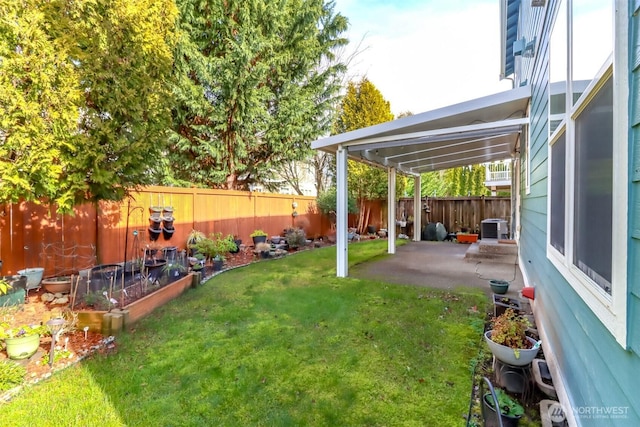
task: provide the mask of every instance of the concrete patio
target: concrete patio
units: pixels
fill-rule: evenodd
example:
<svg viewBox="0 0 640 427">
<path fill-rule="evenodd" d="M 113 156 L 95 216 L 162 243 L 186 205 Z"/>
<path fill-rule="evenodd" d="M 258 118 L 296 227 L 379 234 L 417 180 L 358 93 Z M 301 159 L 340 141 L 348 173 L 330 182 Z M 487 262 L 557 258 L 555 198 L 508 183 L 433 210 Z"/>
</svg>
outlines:
<svg viewBox="0 0 640 427">
<path fill-rule="evenodd" d="M 488 280 L 495 279 L 508 281 L 510 285 L 507 295 L 511 297 L 518 297 L 524 283 L 521 272 L 517 264 L 517 247 L 513 244 L 498 243 L 495 239 L 471 244 L 463 244 L 452 242 L 436 242 L 430 241 L 410 242 L 397 248 L 396 253 L 378 261 L 367 263 L 350 268 L 349 276 L 353 277 L 383 280 L 392 283 L 430 287 L 452 290 L 459 286 L 480 288 L 488 295 L 492 294 Z"/>
</svg>

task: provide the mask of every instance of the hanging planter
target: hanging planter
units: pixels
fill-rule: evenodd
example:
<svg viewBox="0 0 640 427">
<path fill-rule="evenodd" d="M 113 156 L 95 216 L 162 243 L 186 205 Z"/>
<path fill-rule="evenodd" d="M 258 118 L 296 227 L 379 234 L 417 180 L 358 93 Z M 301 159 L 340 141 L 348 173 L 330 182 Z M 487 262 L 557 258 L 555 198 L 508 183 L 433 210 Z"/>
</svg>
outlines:
<svg viewBox="0 0 640 427">
<path fill-rule="evenodd" d="M 166 229 L 174 229 L 173 222 L 174 224 L 174 217 L 169 215 L 170 216 L 166 216 L 162 217 L 162 219 L 163 227 Z"/>
<path fill-rule="evenodd" d="M 150 217 L 149 219 L 150 229 L 156 230 L 160 230 L 162 221 L 163 220 L 159 217 Z"/>
<path fill-rule="evenodd" d="M 149 239 L 152 241 L 156 241 L 159 237 L 162 231 L 161 229 L 154 229 L 150 227 L 148 230 L 149 232 Z"/>
<path fill-rule="evenodd" d="M 163 208 L 158 206 L 151 206 L 149 209 L 151 217 L 154 218 L 160 218 L 161 215 L 163 211 Z"/>
<path fill-rule="evenodd" d="M 170 240 L 173 235 L 175 231 L 175 229 L 171 228 L 172 229 L 164 228 L 163 226 L 162 230 L 163 236 L 165 240 Z"/>
</svg>

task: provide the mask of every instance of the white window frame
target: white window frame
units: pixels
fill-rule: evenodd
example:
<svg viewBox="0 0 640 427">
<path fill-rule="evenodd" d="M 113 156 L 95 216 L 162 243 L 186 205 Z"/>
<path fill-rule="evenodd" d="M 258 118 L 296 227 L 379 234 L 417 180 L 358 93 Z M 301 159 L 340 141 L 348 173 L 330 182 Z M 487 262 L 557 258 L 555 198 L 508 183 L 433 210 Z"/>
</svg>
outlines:
<svg viewBox="0 0 640 427">
<path fill-rule="evenodd" d="M 623 348 L 627 348 L 627 243 L 628 221 L 628 47 L 628 5 L 626 0 L 614 0 L 614 39 L 613 54 L 592 81 L 575 105 L 567 106 L 565 120 L 559 124 L 548 144 L 548 155 L 551 160 L 551 148 L 562 128 L 566 128 L 567 151 L 566 156 L 566 167 L 568 172 L 565 178 L 565 254 L 560 253 L 551 245 L 549 232 L 547 235 L 547 257 Z M 577 267 L 573 264 L 574 246 L 574 228 L 575 154 L 574 120 L 602 86 L 608 79 L 613 79 L 613 159 L 612 170 L 613 178 L 612 201 L 612 263 L 611 296 Z M 551 190 L 550 178 L 548 184 L 547 212 L 550 212 Z M 568 26 L 568 40 L 571 40 L 571 26 Z M 551 173 L 551 162 L 548 162 L 548 177 Z M 550 219 L 547 215 L 547 230 L 550 230 Z M 568 7 L 568 15 L 571 20 L 572 8 Z M 572 94 L 572 87 L 567 87 L 567 93 Z M 572 68 L 570 59 L 567 68 Z M 571 120 L 566 119 L 570 114 Z M 571 49 L 569 45 L 569 59 Z M 572 95 L 567 97 L 571 101 Z"/>
</svg>

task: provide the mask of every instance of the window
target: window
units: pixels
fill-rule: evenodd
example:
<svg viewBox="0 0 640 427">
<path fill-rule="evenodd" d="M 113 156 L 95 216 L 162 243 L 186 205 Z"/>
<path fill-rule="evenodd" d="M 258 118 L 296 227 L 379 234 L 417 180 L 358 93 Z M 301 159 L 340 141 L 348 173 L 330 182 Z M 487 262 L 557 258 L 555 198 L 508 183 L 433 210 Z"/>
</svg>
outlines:
<svg viewBox="0 0 640 427">
<path fill-rule="evenodd" d="M 566 162 L 566 140 L 564 131 L 553 144 L 551 147 L 551 159 L 550 157 L 551 166 L 550 181 L 554 184 L 550 199 L 550 220 L 549 235 L 551 244 L 559 253 L 564 254 L 565 240 L 565 186 L 566 182 L 565 178 Z"/>
<path fill-rule="evenodd" d="M 550 39 L 549 76 L 549 179 L 547 256 L 576 291 L 622 345 L 626 345 L 626 268 L 615 268 L 620 258 L 626 260 L 627 141 L 626 130 L 627 117 L 626 94 L 627 45 L 626 2 L 619 1 L 620 6 L 614 15 L 613 1 L 575 0 L 564 0 L 558 6 Z"/>
</svg>

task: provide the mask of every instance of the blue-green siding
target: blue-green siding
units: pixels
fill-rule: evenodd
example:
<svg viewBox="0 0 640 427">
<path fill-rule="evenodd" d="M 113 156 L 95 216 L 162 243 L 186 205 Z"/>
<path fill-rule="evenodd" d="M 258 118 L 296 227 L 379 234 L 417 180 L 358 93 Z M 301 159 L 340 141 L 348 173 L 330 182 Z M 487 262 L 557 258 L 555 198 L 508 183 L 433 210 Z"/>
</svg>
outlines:
<svg viewBox="0 0 640 427">
<path fill-rule="evenodd" d="M 552 13 L 557 1 L 549 1 L 547 13 L 541 13 L 542 8 L 532 9 L 527 1 L 521 4 L 520 36 L 531 39 L 535 36 L 540 38 L 535 60 L 523 69 L 522 80 L 527 80 L 532 87 L 530 118 L 530 194 L 525 193 L 525 171 L 521 175 L 521 228 L 519 241 L 522 267 L 530 285 L 536 287 L 537 322 L 543 324 L 548 336 L 543 348 L 555 356 L 562 374 L 573 410 L 590 407 L 604 408 L 609 407 L 627 408 L 625 418 L 613 418 L 577 416 L 575 421 L 584 426 L 640 426 L 640 289 L 640 17 L 631 15 L 634 8 L 640 7 L 640 0 L 630 1 L 630 78 L 629 181 L 628 304 L 628 349 L 623 348 L 546 257 L 548 176 L 548 45 Z M 521 150 L 521 161 L 525 162 L 525 150 Z"/>
</svg>

